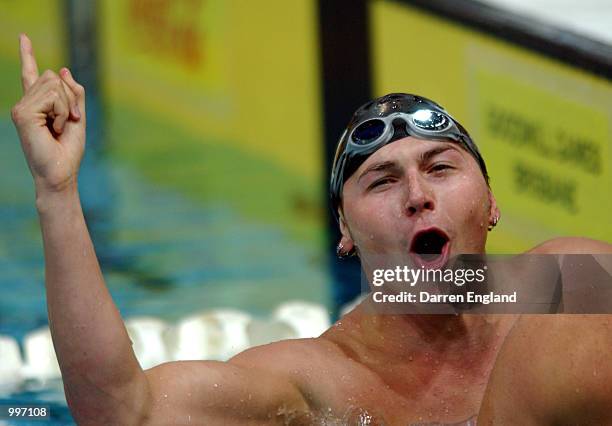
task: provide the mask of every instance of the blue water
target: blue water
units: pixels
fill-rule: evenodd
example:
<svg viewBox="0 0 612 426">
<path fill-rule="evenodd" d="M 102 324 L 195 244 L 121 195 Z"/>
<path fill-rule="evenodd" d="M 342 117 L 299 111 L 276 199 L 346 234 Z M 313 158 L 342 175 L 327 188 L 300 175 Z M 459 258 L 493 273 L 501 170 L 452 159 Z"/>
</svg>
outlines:
<svg viewBox="0 0 612 426">
<path fill-rule="evenodd" d="M 258 315 L 265 315 L 284 300 L 303 299 L 328 305 L 328 276 L 322 261 L 305 261 L 317 257 L 274 226 L 250 221 L 223 205 L 206 205 L 190 200 L 179 193 L 153 186 L 127 165 L 110 162 L 103 157 L 94 158 L 89 152 L 81 167 L 80 191 L 88 223 L 107 284 L 123 316 L 150 315 L 172 321 L 192 313 L 215 307 L 233 307 Z M 32 181 L 11 122 L 0 118 L 0 137 L 2 148 L 0 159 L 0 306 L 0 334 L 12 336 L 21 343 L 25 334 L 47 324 L 44 290 L 44 271 L 42 244 L 35 206 Z M 0 403 L 39 403 L 51 406 L 52 425 L 73 424 L 65 403 L 60 381 L 47 383 L 29 382 L 11 393 L 0 393 Z M 19 421 L 5 424 L 25 425 L 31 423 Z"/>
</svg>

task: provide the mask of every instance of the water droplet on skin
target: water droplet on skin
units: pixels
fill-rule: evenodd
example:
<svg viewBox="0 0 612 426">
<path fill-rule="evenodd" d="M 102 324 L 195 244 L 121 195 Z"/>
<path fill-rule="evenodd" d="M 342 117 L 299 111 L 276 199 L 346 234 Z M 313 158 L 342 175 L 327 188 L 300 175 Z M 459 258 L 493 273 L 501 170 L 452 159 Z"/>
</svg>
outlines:
<svg viewBox="0 0 612 426">
<path fill-rule="evenodd" d="M 213 386 L 215 387 L 213 388 L 218 388 L 218 384 L 216 383 L 215 382 Z"/>
<path fill-rule="evenodd" d="M 169 396 L 166 394 L 164 394 L 164 398 L 167 398 Z"/>
<path fill-rule="evenodd" d="M 413 361 L 413 356 L 409 356 L 408 359 L 409 361 Z"/>
</svg>

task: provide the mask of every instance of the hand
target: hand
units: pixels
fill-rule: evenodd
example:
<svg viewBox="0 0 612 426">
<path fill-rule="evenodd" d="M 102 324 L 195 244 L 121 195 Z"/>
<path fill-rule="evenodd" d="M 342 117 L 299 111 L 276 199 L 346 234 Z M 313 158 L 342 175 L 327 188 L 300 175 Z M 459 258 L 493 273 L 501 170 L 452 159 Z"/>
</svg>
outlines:
<svg viewBox="0 0 612 426">
<path fill-rule="evenodd" d="M 20 51 L 22 70 L 22 84 L 24 96 L 12 109 L 12 117 L 21 141 L 21 145 L 34 180 L 37 192 L 43 191 L 59 192 L 76 188 L 79 165 L 84 152 L 86 123 L 85 114 L 85 89 L 75 81 L 67 68 L 62 68 L 58 75 L 49 69 L 39 76 L 31 42 L 27 36 L 22 34 L 20 38 Z"/>
</svg>

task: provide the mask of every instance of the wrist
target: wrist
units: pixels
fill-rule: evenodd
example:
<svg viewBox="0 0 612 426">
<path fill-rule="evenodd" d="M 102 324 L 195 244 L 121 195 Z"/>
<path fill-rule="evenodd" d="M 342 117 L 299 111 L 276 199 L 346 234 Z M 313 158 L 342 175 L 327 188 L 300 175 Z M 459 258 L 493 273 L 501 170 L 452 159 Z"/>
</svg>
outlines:
<svg viewBox="0 0 612 426">
<path fill-rule="evenodd" d="M 39 213 L 44 213 L 56 207 L 64 207 L 69 204 L 79 203 L 79 197 L 77 185 L 76 184 L 60 189 L 62 190 L 53 190 L 37 186 L 36 187 L 36 207 Z"/>
</svg>

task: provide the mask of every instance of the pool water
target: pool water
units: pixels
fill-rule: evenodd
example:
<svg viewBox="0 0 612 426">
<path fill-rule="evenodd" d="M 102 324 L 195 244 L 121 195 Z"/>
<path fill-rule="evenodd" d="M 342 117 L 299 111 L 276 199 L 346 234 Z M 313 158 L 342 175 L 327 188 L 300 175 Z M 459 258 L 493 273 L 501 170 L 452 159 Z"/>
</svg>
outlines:
<svg viewBox="0 0 612 426">
<path fill-rule="evenodd" d="M 128 165 L 110 161 L 103 157 L 94 158 L 89 152 L 81 165 L 80 190 L 87 221 L 108 286 L 124 318 L 147 315 L 173 322 L 185 316 L 213 308 L 226 307 L 239 309 L 256 316 L 265 316 L 282 301 L 300 299 L 328 305 L 327 272 L 322 262 L 304 261 L 313 258 L 313 254 L 272 225 L 250 220 L 222 204 L 210 205 L 192 200 L 178 192 L 152 184 Z M 0 307 L 0 335 L 10 336 L 21 343 L 28 332 L 47 325 L 44 285 L 44 269 L 42 244 L 35 206 L 32 181 L 11 121 L 0 118 L 0 137 L 2 141 L 0 160 Z M 31 379 L 17 389 L 0 391 L 0 404 L 21 403 L 51 405 L 52 425 L 72 424 L 59 379 L 46 382 Z M 21 426 L 29 423 L 20 421 L 13 424 Z"/>
</svg>

